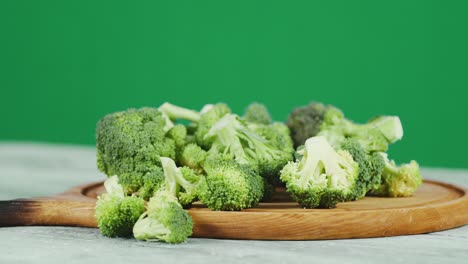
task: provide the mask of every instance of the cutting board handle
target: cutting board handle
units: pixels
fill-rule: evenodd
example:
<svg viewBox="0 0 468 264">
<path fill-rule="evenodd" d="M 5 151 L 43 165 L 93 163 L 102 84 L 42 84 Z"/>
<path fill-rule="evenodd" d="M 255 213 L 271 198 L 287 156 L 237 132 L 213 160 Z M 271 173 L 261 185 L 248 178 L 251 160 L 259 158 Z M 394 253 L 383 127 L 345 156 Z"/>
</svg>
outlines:
<svg viewBox="0 0 468 264">
<path fill-rule="evenodd" d="M 57 200 L 52 197 L 47 198 L 20 199 L 5 201 L 0 201 L 0 227 L 15 226 L 44 225 L 73 226 L 96 227 L 96 223 L 94 215 L 94 201 L 76 201 L 63 199 Z"/>
</svg>

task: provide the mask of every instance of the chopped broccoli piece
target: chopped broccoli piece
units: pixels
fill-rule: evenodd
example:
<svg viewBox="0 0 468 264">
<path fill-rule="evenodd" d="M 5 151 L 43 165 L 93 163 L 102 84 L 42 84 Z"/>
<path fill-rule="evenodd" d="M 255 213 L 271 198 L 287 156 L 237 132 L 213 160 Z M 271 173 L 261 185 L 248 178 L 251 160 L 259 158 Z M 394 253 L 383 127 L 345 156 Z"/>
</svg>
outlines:
<svg viewBox="0 0 468 264">
<path fill-rule="evenodd" d="M 200 176 L 196 175 L 190 168 L 186 167 L 178 168 L 173 160 L 165 157 L 161 157 L 161 163 L 164 173 L 164 182 L 154 196 L 149 200 L 146 212 L 141 215 L 133 228 L 133 232 L 136 239 L 149 241 L 158 240 L 173 243 L 179 243 L 184 241 L 192 234 L 193 222 L 191 218 L 181 205 L 189 205 L 197 198 L 198 186 L 200 182 Z"/>
<path fill-rule="evenodd" d="M 204 137 L 211 141 L 211 146 L 208 152 L 208 156 L 215 157 L 221 156 L 230 158 L 241 164 L 246 164 L 258 168 L 261 175 L 266 175 L 274 172 L 278 172 L 285 163 L 292 159 L 293 148 L 284 149 L 277 147 L 282 144 L 287 146 L 286 140 L 283 142 L 277 142 L 274 137 L 281 138 L 280 134 L 282 130 L 277 130 L 271 129 L 270 135 L 273 140 L 269 140 L 253 130 L 248 128 L 248 125 L 236 115 L 232 114 L 225 114 L 219 121 L 214 124 Z"/>
<path fill-rule="evenodd" d="M 211 129 L 215 123 L 216 123 L 223 117 L 227 114 L 230 114 L 231 112 L 230 108 L 226 104 L 218 103 L 218 104 L 206 106 L 203 108 L 200 117 L 200 119 L 197 124 L 197 128 L 194 135 L 195 135 L 196 143 L 200 146 L 206 149 L 210 148 L 211 144 L 211 140 L 205 136 Z"/>
<path fill-rule="evenodd" d="M 180 160 L 180 164 L 184 166 L 186 166 L 192 169 L 197 173 L 199 174 L 203 174 L 204 172 L 203 168 L 203 164 L 207 156 L 207 154 L 205 150 L 201 149 L 198 145 L 192 143 L 187 145 L 186 145 L 181 154 Z"/>
<path fill-rule="evenodd" d="M 186 142 L 187 132 L 187 130 L 185 126 L 180 124 L 177 124 L 168 131 L 167 134 L 168 137 L 173 139 L 177 150 L 179 150 L 183 148 Z"/>
<path fill-rule="evenodd" d="M 401 139 L 403 132 L 402 126 L 399 118 L 394 116 L 382 116 L 372 119 L 366 124 L 357 124 L 345 118 L 341 110 L 333 106 L 316 103 L 310 103 L 308 106 L 297 108 L 289 115 L 287 123 L 291 130 L 292 136 L 296 146 L 303 144 L 306 139 L 317 135 L 326 137 L 329 142 L 335 149 L 339 149 L 341 145 L 347 138 L 351 138 L 359 142 L 366 152 L 385 152 L 388 148 L 388 144 Z"/>
<path fill-rule="evenodd" d="M 96 203 L 95 214 L 100 232 L 105 236 L 112 237 L 127 237 L 132 235 L 132 229 L 139 217 L 145 210 L 143 199 L 135 196 L 125 196 L 122 186 L 118 182 L 117 176 L 109 177 L 104 184 L 107 192 L 99 196 Z"/>
<path fill-rule="evenodd" d="M 372 189 L 371 193 L 372 195 L 390 197 L 406 197 L 411 196 L 422 183 L 422 177 L 420 172 L 418 163 L 414 160 L 407 164 L 404 164 L 398 167 L 393 160 L 389 160 L 386 153 L 380 153 L 385 161 L 385 166 L 382 175 L 382 180 L 380 185 Z"/>
<path fill-rule="evenodd" d="M 178 202 L 176 197 L 172 193 L 165 191 L 161 191 L 151 198 L 147 205 L 147 211 L 143 213 L 133 227 L 133 233 L 135 238 L 139 240 L 152 241 L 162 241 L 170 243 L 179 243 L 183 242 L 192 234 L 193 222 L 190 216 L 181 206 Z"/>
<path fill-rule="evenodd" d="M 265 105 L 258 103 L 254 102 L 249 105 L 245 111 L 243 119 L 248 122 L 262 124 L 269 125 L 272 121 L 272 119 Z"/>
<path fill-rule="evenodd" d="M 249 129 L 256 133 L 262 137 L 274 148 L 281 151 L 277 152 L 274 158 L 277 162 L 272 162 L 267 159 L 259 160 L 258 163 L 260 174 L 268 180 L 268 182 L 276 186 L 280 182 L 279 177 L 279 173 L 282 168 L 286 165 L 288 161 L 292 160 L 294 152 L 293 143 L 291 138 L 289 128 L 285 124 L 277 122 L 268 125 L 258 124 L 248 124 Z"/>
<path fill-rule="evenodd" d="M 325 114 L 332 106 L 325 105 L 320 103 L 312 102 L 309 105 L 297 108 L 293 110 L 288 117 L 287 121 L 287 125 L 291 131 L 291 136 L 294 142 L 295 146 L 303 145 L 308 138 L 315 136 L 320 132 L 321 128 L 324 118 Z"/>
<path fill-rule="evenodd" d="M 179 199 L 179 202 L 184 206 L 189 205 L 197 199 L 197 193 L 201 179 L 201 176 L 195 174 L 194 171 L 187 167 L 178 168 L 173 160 L 165 157 L 161 157 L 161 161 L 162 167 L 164 171 L 165 180 L 164 185 L 159 190 L 159 191 L 163 190 L 167 191 Z"/>
<path fill-rule="evenodd" d="M 399 140 L 403 137 L 403 128 L 399 117 L 397 116 L 377 116 L 368 121 L 368 125 L 376 127 L 378 130 L 382 132 L 388 142 L 389 143 L 393 143 Z"/>
<path fill-rule="evenodd" d="M 149 173 L 153 173 L 160 166 L 160 156 L 175 158 L 176 142 L 173 138 L 168 137 L 168 133 L 165 129 L 167 122 L 163 115 L 158 109 L 152 108 L 142 108 L 140 109 L 130 109 L 126 111 L 114 113 L 107 115 L 100 120 L 97 125 L 96 137 L 97 153 L 97 164 L 99 169 L 109 176 L 116 175 L 120 178 L 126 190 L 136 191 L 141 187 L 137 184 L 143 184 L 143 176 Z M 170 134 L 179 142 L 181 133 L 174 133 L 182 129 L 176 126 Z"/>
<path fill-rule="evenodd" d="M 207 175 L 203 178 L 204 182 L 200 184 L 199 195 L 200 201 L 212 210 L 222 210 L 229 211 L 240 210 L 257 205 L 263 195 L 264 189 L 264 185 L 263 178 L 253 169 L 247 165 L 241 165 L 233 160 L 209 159 L 204 162 L 204 168 Z"/>
<path fill-rule="evenodd" d="M 355 190 L 351 196 L 349 200 L 355 200 L 362 199 L 366 194 L 370 190 L 380 185 L 382 171 L 383 171 L 385 164 L 384 160 L 380 154 L 376 153 L 366 153 L 359 143 L 354 140 L 346 140 L 342 145 L 342 149 L 348 151 L 359 166 L 359 175 L 356 181 Z"/>
<path fill-rule="evenodd" d="M 355 190 L 355 186 L 359 175 L 359 167 L 358 163 L 354 161 L 350 153 L 345 150 L 341 150 L 335 151 L 324 137 L 317 136 L 306 140 L 302 159 L 295 162 L 290 162 L 282 169 L 280 178 L 286 184 L 286 188 L 293 198 L 302 206 L 306 208 L 331 208 L 335 207 L 337 203 L 350 200 Z"/>
<path fill-rule="evenodd" d="M 150 170 L 142 176 L 140 175 L 135 176 L 134 173 L 123 173 L 118 176 L 120 184 L 122 185 L 126 194 L 137 194 L 144 199 L 147 200 L 154 195 L 154 194 L 160 187 L 164 181 L 164 175 L 162 169 L 159 167 L 155 167 Z"/>
</svg>

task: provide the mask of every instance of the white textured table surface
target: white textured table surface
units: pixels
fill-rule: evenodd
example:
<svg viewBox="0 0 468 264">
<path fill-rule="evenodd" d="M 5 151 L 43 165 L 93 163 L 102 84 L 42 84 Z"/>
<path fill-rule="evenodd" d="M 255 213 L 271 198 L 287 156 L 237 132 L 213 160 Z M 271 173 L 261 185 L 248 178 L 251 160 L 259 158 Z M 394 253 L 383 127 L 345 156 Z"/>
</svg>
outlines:
<svg viewBox="0 0 468 264">
<path fill-rule="evenodd" d="M 468 263 L 468 225 L 463 227 L 441 232 L 419 235 L 382 238 L 320 241 L 252 241 L 205 239 L 190 239 L 185 243 L 178 245 L 172 245 L 156 242 L 139 242 L 132 239 L 111 239 L 100 236 L 98 229 L 69 227 L 18 227 L 0 228 L 0 263 L 112 263 L 222 263 L 400 263 Z M 103 175 L 98 172 L 95 166 L 95 148 L 85 147 L 55 145 L 0 143 L 0 200 L 51 195 L 65 190 L 76 185 L 104 179 Z M 468 170 L 423 169 L 424 178 L 440 180 L 468 187 Z"/>
</svg>

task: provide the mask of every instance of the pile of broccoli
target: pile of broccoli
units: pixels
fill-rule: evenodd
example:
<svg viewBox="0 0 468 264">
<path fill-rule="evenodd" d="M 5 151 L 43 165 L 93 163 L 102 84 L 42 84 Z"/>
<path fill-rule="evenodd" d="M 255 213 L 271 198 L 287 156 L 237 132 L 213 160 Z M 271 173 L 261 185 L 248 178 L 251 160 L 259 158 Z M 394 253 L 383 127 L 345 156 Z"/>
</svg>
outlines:
<svg viewBox="0 0 468 264">
<path fill-rule="evenodd" d="M 97 168 L 110 177 L 105 182 L 106 193 L 99 196 L 96 205 L 96 218 L 101 234 L 110 237 L 134 237 L 139 240 L 178 243 L 185 241 L 192 233 L 193 221 L 187 210 L 195 202 L 200 202 L 212 210 L 237 211 L 253 207 L 271 199 L 277 186 L 284 185 L 293 198 L 304 208 L 332 208 L 340 202 L 362 199 L 365 195 L 394 196 L 410 196 L 422 182 L 418 164 L 414 161 L 399 167 L 385 155 L 388 145 L 402 138 L 403 130 L 398 117 L 383 116 L 372 119 L 366 124 L 356 124 L 345 118 L 342 112 L 336 107 L 315 103 L 294 110 L 290 115 L 286 124 L 273 121 L 267 109 L 263 104 L 251 103 L 242 116 L 233 113 L 227 105 L 222 103 L 205 105 L 200 111 L 185 108 L 164 102 L 159 108 L 146 107 L 108 114 L 98 121 L 96 133 Z"/>
<path fill-rule="evenodd" d="M 197 200 L 212 210 L 240 210 L 256 206 L 260 201 L 270 199 L 275 185 L 279 184 L 280 171 L 293 157 L 294 152 L 293 143 L 288 127 L 283 123 L 273 122 L 265 106 L 257 103 L 251 104 L 246 110 L 244 116 L 235 115 L 226 104 L 205 105 L 200 112 L 165 103 L 158 108 L 150 108 L 132 109 L 107 115 L 98 122 L 96 134 L 97 150 L 97 165 L 100 170 L 110 177 L 105 184 L 107 192 L 99 197 L 96 207 L 96 217 L 102 234 L 111 237 L 123 237 L 132 235 L 139 240 L 157 240 L 172 243 L 184 242 L 191 234 L 193 223 L 191 217 L 183 208 L 188 208 Z"/>
<path fill-rule="evenodd" d="M 287 125 L 290 129 L 292 138 L 297 149 L 295 161 L 290 161 L 281 172 L 280 178 L 285 184 L 292 197 L 305 208 L 334 208 L 337 203 L 361 199 L 366 195 L 372 195 L 390 197 L 404 197 L 411 196 L 422 183 L 422 179 L 417 161 L 412 161 L 399 167 L 393 161 L 388 159 L 386 152 L 389 145 L 401 139 L 403 135 L 403 130 L 400 120 L 397 116 L 382 116 L 374 117 L 365 124 L 356 124 L 345 117 L 341 110 L 333 106 L 313 102 L 308 105 L 297 108 L 288 116 Z"/>
</svg>

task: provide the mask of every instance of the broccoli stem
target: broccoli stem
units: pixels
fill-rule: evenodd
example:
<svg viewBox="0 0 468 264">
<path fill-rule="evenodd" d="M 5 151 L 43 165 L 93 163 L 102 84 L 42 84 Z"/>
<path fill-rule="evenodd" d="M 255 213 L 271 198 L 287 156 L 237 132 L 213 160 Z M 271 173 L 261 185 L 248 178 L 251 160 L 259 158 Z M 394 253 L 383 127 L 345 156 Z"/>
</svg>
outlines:
<svg viewBox="0 0 468 264">
<path fill-rule="evenodd" d="M 194 185 L 185 179 L 182 174 L 180 170 L 172 159 L 164 157 L 161 157 L 160 159 L 165 174 L 169 181 L 168 184 L 170 184 L 169 188 L 170 192 L 176 195 L 178 190 L 177 189 L 177 185 L 179 185 L 186 189 Z"/>
<path fill-rule="evenodd" d="M 376 127 L 376 128 L 380 130 L 389 143 L 393 143 L 399 140 L 403 137 L 403 128 L 399 117 L 397 116 L 382 116 L 375 118 L 370 121 L 369 124 Z"/>
<path fill-rule="evenodd" d="M 158 109 L 169 117 L 169 118 L 174 119 L 183 119 L 188 120 L 194 122 L 198 122 L 200 118 L 200 114 L 196 111 L 177 106 L 167 102 L 163 104 L 158 108 Z"/>
<path fill-rule="evenodd" d="M 169 192 L 175 196 L 176 196 L 179 188 L 177 182 L 177 180 L 176 175 L 180 173 L 179 169 L 177 167 L 172 159 L 164 157 L 160 157 L 162 167 L 164 171 L 166 185 Z"/>
</svg>

